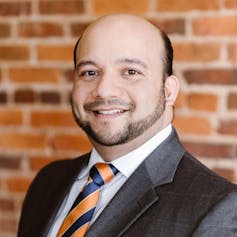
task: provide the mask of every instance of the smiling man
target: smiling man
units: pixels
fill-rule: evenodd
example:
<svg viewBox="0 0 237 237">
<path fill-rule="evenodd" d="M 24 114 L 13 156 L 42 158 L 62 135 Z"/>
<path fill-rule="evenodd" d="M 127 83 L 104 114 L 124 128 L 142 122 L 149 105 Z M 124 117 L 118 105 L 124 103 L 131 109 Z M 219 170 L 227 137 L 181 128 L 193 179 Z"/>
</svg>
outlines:
<svg viewBox="0 0 237 237">
<path fill-rule="evenodd" d="M 167 35 L 142 18 L 133 15 L 117 14 L 99 18 L 87 28 L 76 45 L 74 53 L 75 73 L 72 100 L 72 112 L 79 126 L 85 131 L 94 147 L 90 153 L 75 159 L 54 162 L 40 171 L 33 182 L 25 198 L 18 230 L 18 237 L 66 237 L 70 236 L 107 237 L 127 236 L 178 237 L 210 237 L 237 236 L 237 186 L 218 176 L 200 163 L 182 147 L 172 123 L 174 112 L 174 103 L 179 90 L 179 81 L 172 73 L 173 50 Z"/>
</svg>

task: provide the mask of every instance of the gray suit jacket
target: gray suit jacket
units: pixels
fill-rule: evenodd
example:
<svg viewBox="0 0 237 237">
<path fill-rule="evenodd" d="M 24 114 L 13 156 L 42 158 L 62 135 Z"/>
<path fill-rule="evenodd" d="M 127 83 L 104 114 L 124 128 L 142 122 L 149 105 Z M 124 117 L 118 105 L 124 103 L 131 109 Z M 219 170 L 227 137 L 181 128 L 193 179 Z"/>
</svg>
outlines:
<svg viewBox="0 0 237 237">
<path fill-rule="evenodd" d="M 180 143 L 175 130 L 173 130 L 172 134 L 141 164 L 114 197 L 86 234 L 87 237 L 141 237 L 139 236 L 150 237 L 237 237 L 237 187 L 226 180 L 218 176 L 204 166 L 187 152 L 185 150 Z M 22 208 L 22 212 L 18 230 L 18 237 L 46 237 L 50 227 L 61 204 L 82 167 L 87 164 L 89 157 L 89 153 L 76 159 L 59 161 L 53 163 L 47 166 L 39 172 L 28 191 Z"/>
</svg>

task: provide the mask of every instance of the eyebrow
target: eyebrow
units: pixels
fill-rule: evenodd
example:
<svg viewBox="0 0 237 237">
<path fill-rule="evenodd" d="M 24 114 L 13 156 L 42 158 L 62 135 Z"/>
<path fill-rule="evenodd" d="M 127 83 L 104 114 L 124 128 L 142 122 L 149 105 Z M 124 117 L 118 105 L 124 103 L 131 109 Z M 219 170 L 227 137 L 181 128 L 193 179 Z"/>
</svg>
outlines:
<svg viewBox="0 0 237 237">
<path fill-rule="evenodd" d="M 146 63 L 139 59 L 135 58 L 122 58 L 115 61 L 119 63 L 124 63 L 135 64 L 140 65 L 145 68 L 147 68 L 147 67 Z"/>
<path fill-rule="evenodd" d="M 76 66 L 77 69 L 83 66 L 90 65 L 96 66 L 97 65 L 94 61 L 88 60 L 83 60 L 79 62 Z"/>
</svg>

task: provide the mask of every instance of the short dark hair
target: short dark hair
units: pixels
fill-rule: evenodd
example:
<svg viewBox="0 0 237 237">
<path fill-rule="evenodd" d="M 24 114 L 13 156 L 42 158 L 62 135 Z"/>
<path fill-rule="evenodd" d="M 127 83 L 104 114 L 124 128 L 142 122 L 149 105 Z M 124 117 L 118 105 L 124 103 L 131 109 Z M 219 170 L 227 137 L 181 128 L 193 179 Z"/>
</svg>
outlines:
<svg viewBox="0 0 237 237">
<path fill-rule="evenodd" d="M 164 67 L 164 71 L 165 77 L 173 74 L 173 48 L 170 40 L 167 34 L 163 31 L 161 31 L 161 35 L 164 45 L 164 50 L 165 50 L 163 59 Z"/>
<path fill-rule="evenodd" d="M 173 48 L 170 40 L 168 36 L 165 32 L 161 31 L 160 30 L 162 41 L 163 39 L 164 47 L 164 55 L 163 59 L 164 71 L 164 78 L 173 74 Z M 74 67 L 76 70 L 76 54 L 77 48 L 79 44 L 80 40 L 80 38 L 79 38 L 76 43 L 75 45 L 73 54 L 74 58 Z"/>
<path fill-rule="evenodd" d="M 81 37 L 80 36 L 76 43 L 74 47 L 73 55 L 74 63 L 74 69 L 76 69 L 76 53 L 79 42 Z"/>
</svg>

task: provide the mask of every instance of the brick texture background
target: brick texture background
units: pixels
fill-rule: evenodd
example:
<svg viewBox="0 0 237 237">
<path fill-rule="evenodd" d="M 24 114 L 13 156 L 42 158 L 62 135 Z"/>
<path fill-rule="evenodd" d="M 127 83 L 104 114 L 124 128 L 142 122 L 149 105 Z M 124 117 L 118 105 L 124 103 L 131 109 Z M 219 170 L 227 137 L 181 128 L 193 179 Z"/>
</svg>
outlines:
<svg viewBox="0 0 237 237">
<path fill-rule="evenodd" d="M 175 74 L 179 77 L 182 89 L 179 95 L 176 105 L 176 117 L 174 123 L 186 148 L 212 169 L 231 180 L 237 182 L 237 30 L 237 0 L 113 0 L 0 0 L 0 237 L 12 237 L 16 236 L 17 223 L 23 198 L 31 180 L 39 169 L 52 160 L 77 156 L 90 150 L 90 145 L 86 137 L 73 121 L 69 103 L 72 84 L 72 75 L 73 69 L 72 54 L 75 41 L 89 22 L 98 16 L 114 12 L 127 12 L 141 15 L 168 33 L 173 43 L 175 52 Z"/>
</svg>

